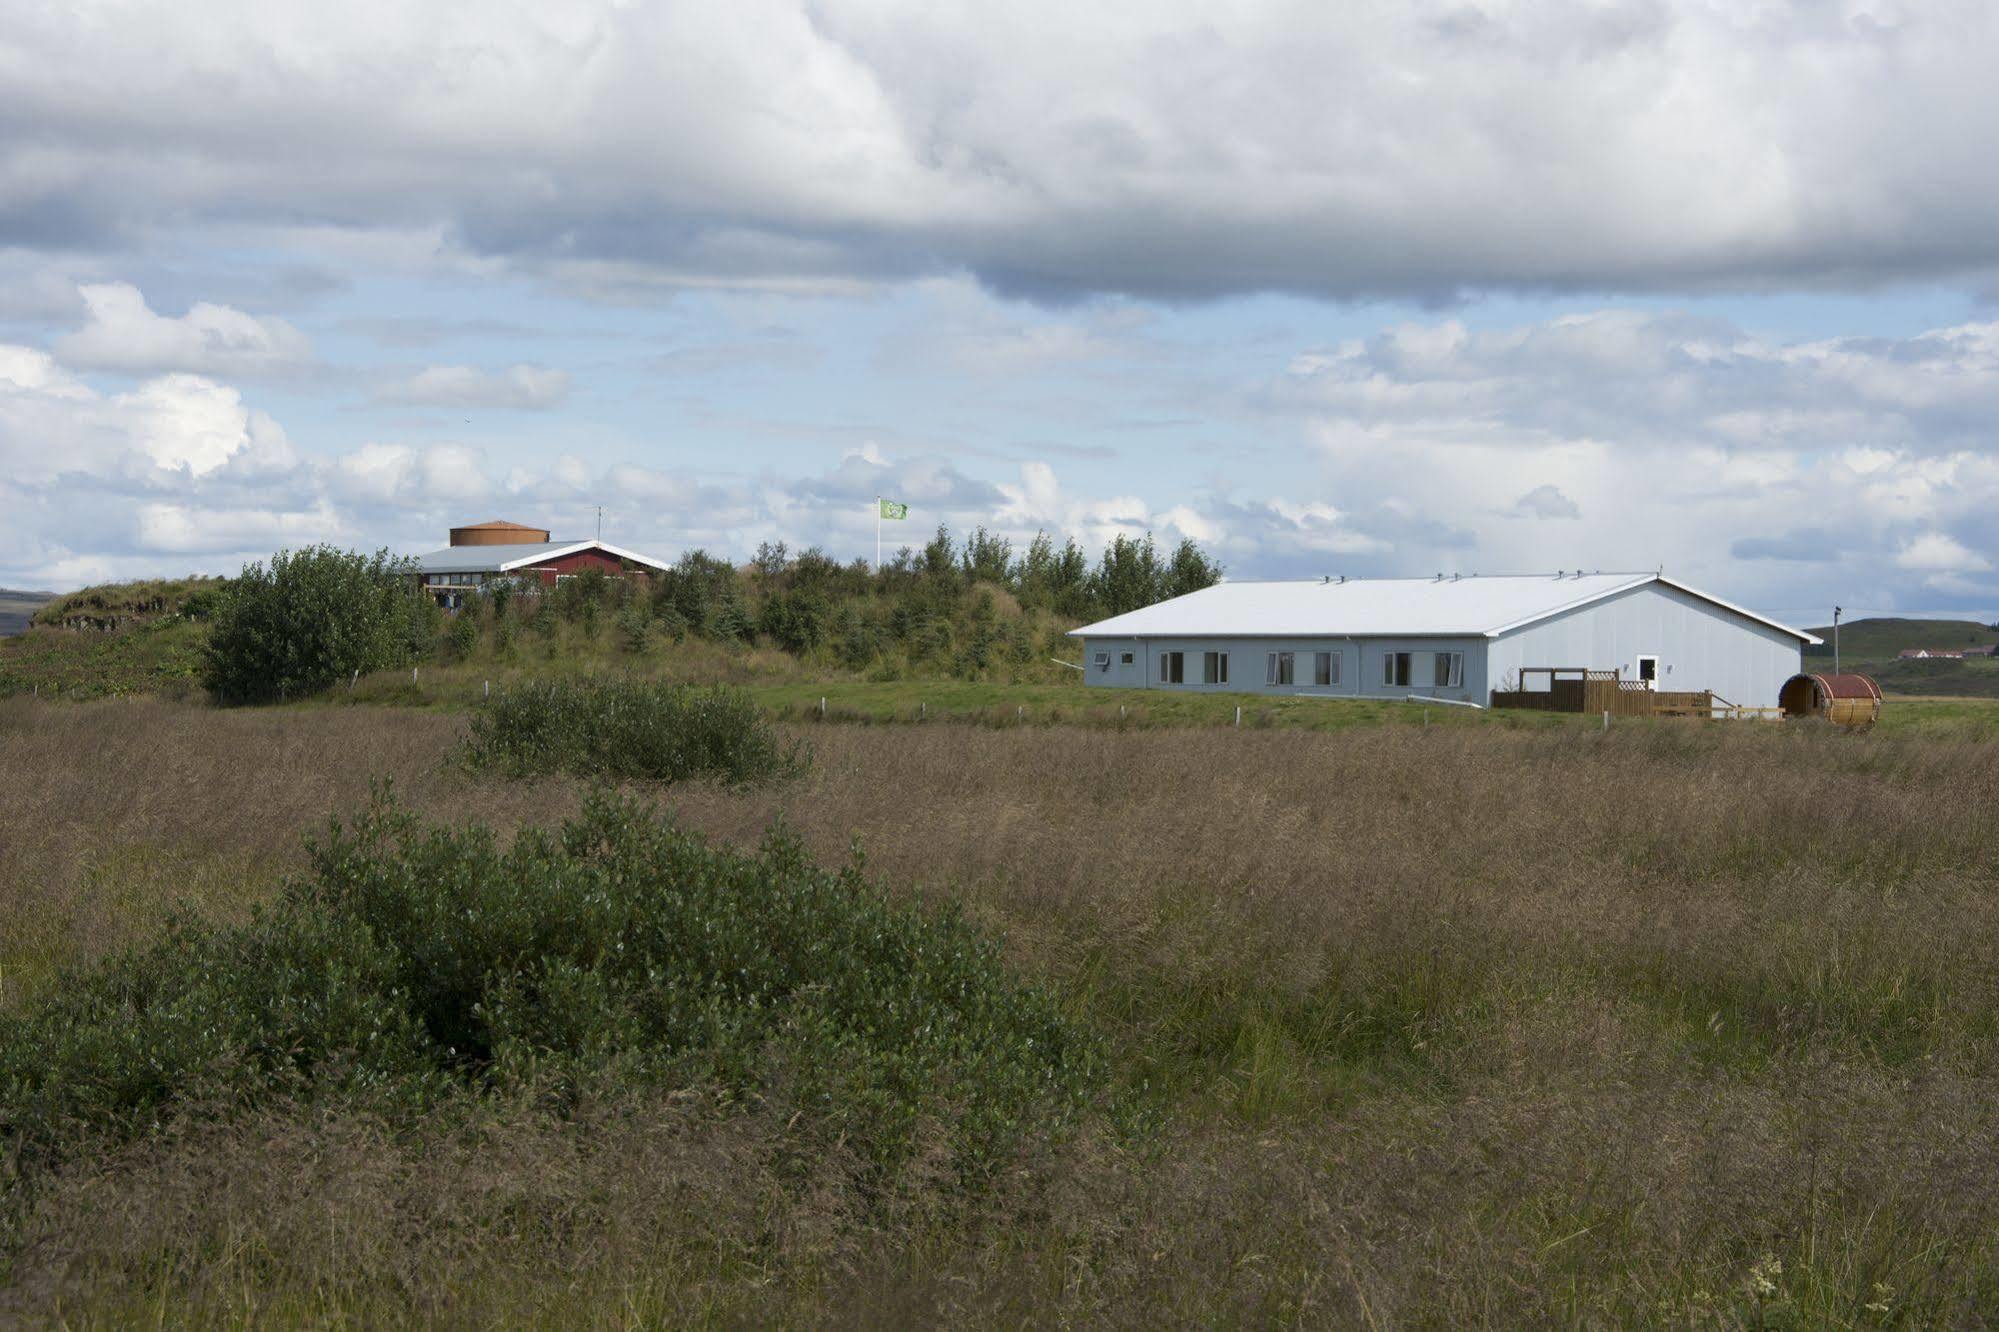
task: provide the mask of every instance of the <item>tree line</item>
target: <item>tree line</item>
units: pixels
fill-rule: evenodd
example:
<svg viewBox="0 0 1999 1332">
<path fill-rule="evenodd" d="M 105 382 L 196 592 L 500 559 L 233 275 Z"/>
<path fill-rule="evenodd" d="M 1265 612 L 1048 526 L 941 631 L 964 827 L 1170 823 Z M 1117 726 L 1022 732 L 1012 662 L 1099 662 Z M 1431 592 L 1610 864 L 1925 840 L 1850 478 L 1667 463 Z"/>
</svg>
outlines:
<svg viewBox="0 0 1999 1332">
<path fill-rule="evenodd" d="M 1152 538 L 1114 537 L 1093 562 L 1074 537 L 1058 545 L 1043 532 L 1021 547 L 980 527 L 960 542 L 942 526 L 923 547 L 902 549 L 878 568 L 861 559 L 843 564 L 815 547 L 793 555 L 782 542 L 763 544 L 745 569 L 700 550 L 688 551 L 669 570 L 621 579 L 592 570 L 550 588 L 532 580 L 500 580 L 450 618 L 438 609 L 411 560 L 321 546 L 282 552 L 248 567 L 213 593 L 203 681 L 218 700 L 231 703 L 270 701 L 318 692 L 353 674 L 408 667 L 437 655 L 466 659 L 483 649 L 505 659 L 536 638 L 553 654 L 565 643 L 597 641 L 609 627 L 612 644 L 636 656 L 685 639 L 775 647 L 803 658 L 884 678 L 945 674 L 970 679 L 1027 668 L 1039 658 L 1062 653 L 1066 628 L 1212 586 L 1223 568 L 1189 539 L 1164 552 Z"/>
</svg>

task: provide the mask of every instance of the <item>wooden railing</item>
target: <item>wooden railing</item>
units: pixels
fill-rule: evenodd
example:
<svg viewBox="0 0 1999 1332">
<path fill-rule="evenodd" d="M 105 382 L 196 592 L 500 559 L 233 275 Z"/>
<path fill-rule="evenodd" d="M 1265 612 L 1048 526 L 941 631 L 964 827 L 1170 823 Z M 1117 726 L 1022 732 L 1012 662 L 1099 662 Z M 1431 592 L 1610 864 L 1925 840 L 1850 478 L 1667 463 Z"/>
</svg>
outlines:
<svg viewBox="0 0 1999 1332">
<path fill-rule="evenodd" d="M 1717 701 L 1710 691 L 1661 691 L 1653 688 L 1651 682 L 1624 678 L 1620 672 L 1579 668 L 1533 667 L 1519 671 L 1523 687 L 1532 677 L 1546 676 L 1546 689 L 1493 690 L 1491 706 L 1621 717 L 1711 717 L 1717 715 Z M 1743 715 L 1755 710 L 1735 709 L 1726 703 L 1731 715 Z"/>
</svg>

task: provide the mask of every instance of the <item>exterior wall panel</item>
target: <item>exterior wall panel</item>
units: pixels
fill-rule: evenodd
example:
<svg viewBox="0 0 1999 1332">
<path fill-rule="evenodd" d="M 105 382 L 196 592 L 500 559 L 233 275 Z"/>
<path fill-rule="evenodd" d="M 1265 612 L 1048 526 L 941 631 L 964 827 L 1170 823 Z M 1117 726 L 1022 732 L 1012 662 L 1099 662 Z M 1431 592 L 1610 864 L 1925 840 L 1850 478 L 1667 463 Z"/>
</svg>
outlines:
<svg viewBox="0 0 1999 1332">
<path fill-rule="evenodd" d="M 596 568 L 611 576 L 621 573 L 621 561 L 599 550 L 582 550 L 512 571 L 516 577 L 537 577 L 545 583 L 554 584 L 558 575 L 579 574 L 590 568 Z"/>
<path fill-rule="evenodd" d="M 1584 667 L 1603 670 L 1620 669 L 1626 678 L 1637 678 L 1637 659 L 1640 654 L 1659 657 L 1658 689 L 1669 691 L 1711 691 L 1729 702 L 1745 706 L 1775 706 L 1782 683 L 1801 669 L 1802 645 L 1797 638 L 1667 586 L 1652 583 L 1504 634 L 1491 642 L 1489 690 L 1511 688 L 1522 667 Z"/>
<path fill-rule="evenodd" d="M 1490 689 L 1486 682 L 1487 640 L 1481 637 L 1348 639 L 1304 636 L 1293 638 L 1086 638 L 1082 640 L 1086 683 L 1096 686 L 1256 694 L 1401 698 L 1416 695 L 1483 703 Z M 1415 653 L 1411 685 L 1390 687 L 1382 684 L 1384 654 L 1401 651 Z M 1464 659 L 1460 686 L 1452 688 L 1434 686 L 1434 652 L 1460 652 Z M 1340 683 L 1325 688 L 1313 684 L 1313 653 L 1330 650 L 1342 654 Z M 1294 653 L 1295 683 L 1287 687 L 1266 684 L 1268 653 L 1285 651 Z M 1202 685 L 1202 654 L 1211 650 L 1229 653 L 1229 683 Z M 1162 684 L 1159 679 L 1158 654 L 1173 651 L 1185 652 L 1184 684 Z M 1107 669 L 1098 668 L 1098 654 L 1108 654 Z M 1122 664 L 1122 654 L 1130 652 L 1134 659 L 1130 667 Z"/>
</svg>

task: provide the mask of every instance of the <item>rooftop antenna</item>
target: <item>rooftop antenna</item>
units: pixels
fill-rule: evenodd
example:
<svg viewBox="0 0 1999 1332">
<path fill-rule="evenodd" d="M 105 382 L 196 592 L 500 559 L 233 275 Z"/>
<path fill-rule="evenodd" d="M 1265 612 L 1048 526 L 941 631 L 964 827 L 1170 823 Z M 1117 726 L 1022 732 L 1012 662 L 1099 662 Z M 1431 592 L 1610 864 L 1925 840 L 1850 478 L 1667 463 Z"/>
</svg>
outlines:
<svg viewBox="0 0 1999 1332">
<path fill-rule="evenodd" d="M 602 534 L 602 504 L 596 506 L 596 539 L 601 542 Z"/>
</svg>

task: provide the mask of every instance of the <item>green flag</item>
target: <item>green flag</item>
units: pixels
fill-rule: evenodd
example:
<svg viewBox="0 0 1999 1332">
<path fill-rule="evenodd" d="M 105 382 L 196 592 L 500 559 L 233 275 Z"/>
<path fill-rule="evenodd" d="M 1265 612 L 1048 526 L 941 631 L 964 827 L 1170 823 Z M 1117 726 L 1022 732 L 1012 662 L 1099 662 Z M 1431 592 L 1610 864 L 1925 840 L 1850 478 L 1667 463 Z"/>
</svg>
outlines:
<svg viewBox="0 0 1999 1332">
<path fill-rule="evenodd" d="M 882 499 L 878 501 L 880 519 L 903 520 L 908 517 L 908 504 L 889 500 Z"/>
</svg>

